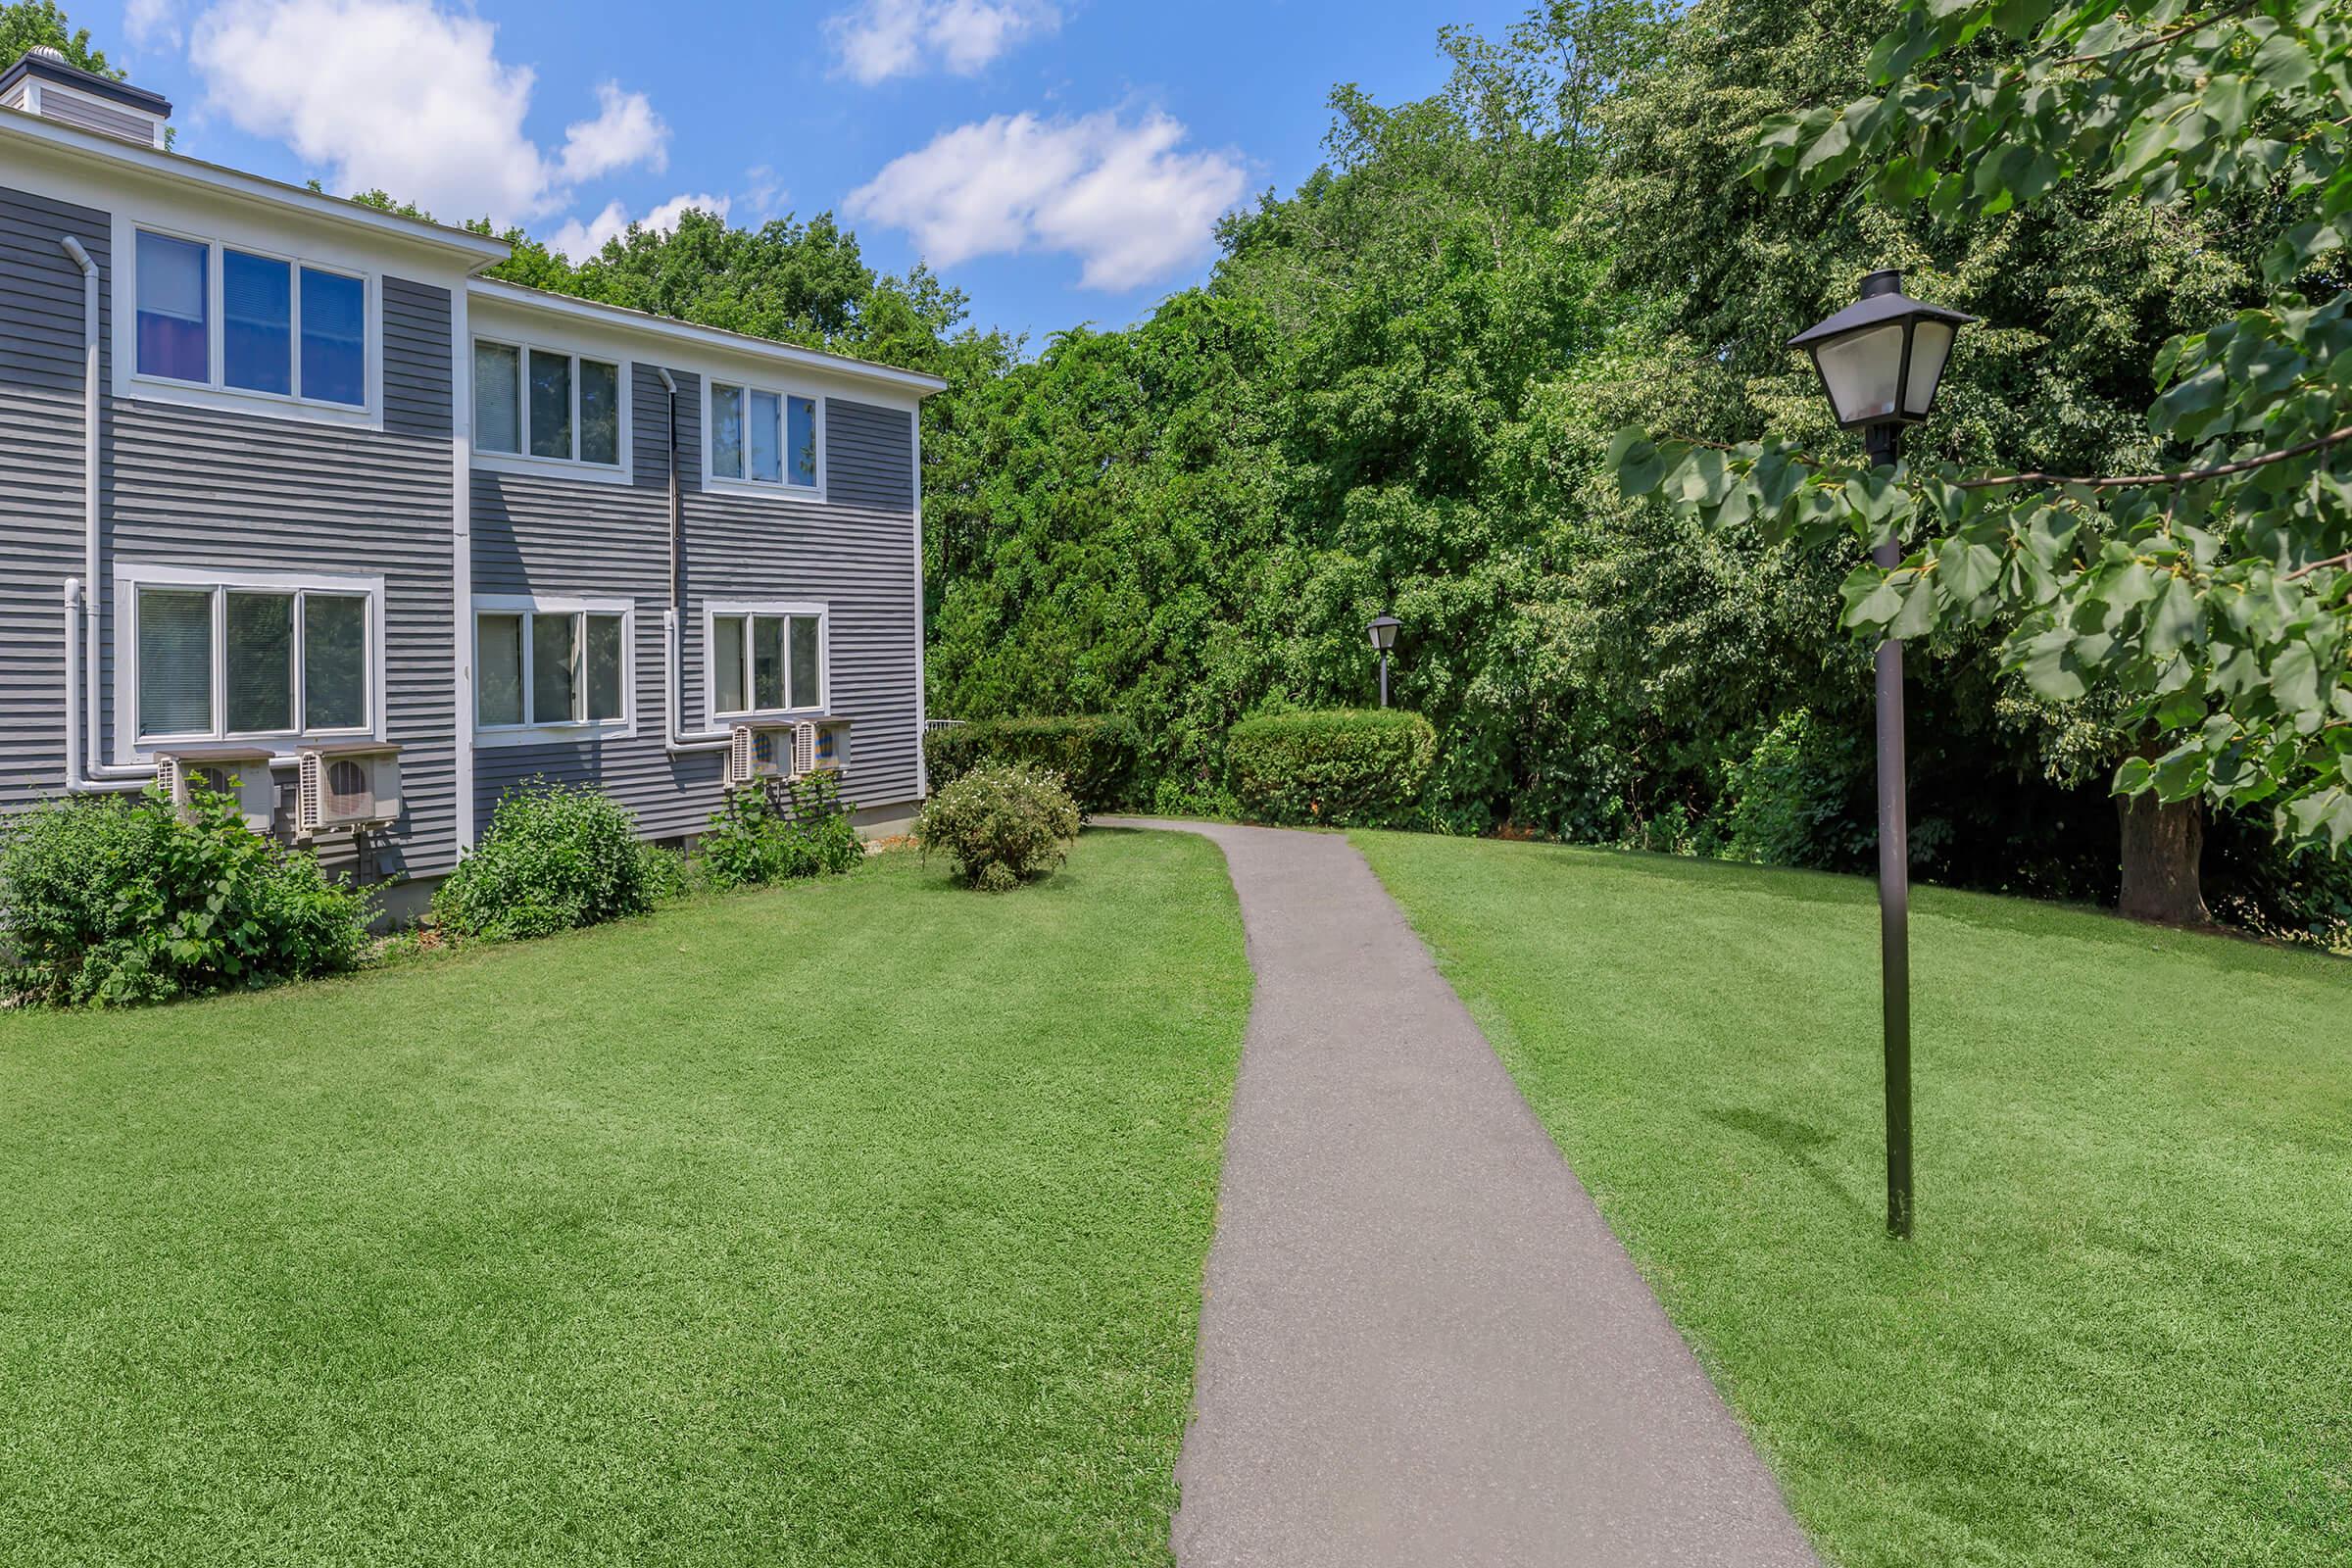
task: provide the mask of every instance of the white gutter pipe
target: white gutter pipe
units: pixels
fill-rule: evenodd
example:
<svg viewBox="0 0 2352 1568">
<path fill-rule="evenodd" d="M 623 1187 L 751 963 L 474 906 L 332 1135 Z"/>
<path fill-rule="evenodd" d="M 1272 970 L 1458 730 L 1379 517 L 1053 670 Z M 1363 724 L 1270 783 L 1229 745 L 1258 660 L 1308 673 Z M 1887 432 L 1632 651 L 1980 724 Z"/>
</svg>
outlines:
<svg viewBox="0 0 2352 1568">
<path fill-rule="evenodd" d="M 154 766 L 126 767 L 102 761 L 99 618 L 95 599 L 101 566 L 101 427 L 99 270 L 76 236 L 62 236 L 61 247 L 81 271 L 83 280 L 84 349 L 84 468 L 85 576 L 66 583 L 67 785 L 68 792 L 137 790 L 156 776 Z M 82 621 L 78 640 L 74 621 L 77 612 Z"/>
<path fill-rule="evenodd" d="M 664 611 L 664 751 L 669 755 L 724 750 L 731 745 L 731 730 L 687 732 L 681 727 L 684 713 L 681 640 L 684 596 L 680 553 L 683 521 L 677 440 L 677 385 L 666 368 L 655 367 L 668 397 L 668 535 L 670 606 Z"/>
</svg>

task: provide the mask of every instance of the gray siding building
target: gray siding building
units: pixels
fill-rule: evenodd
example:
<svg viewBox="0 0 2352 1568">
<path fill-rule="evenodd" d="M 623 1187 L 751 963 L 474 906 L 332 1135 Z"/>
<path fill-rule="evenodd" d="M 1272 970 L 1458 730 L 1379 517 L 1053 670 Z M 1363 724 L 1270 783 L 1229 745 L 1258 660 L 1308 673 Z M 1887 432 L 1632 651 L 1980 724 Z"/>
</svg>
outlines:
<svg viewBox="0 0 2352 1568">
<path fill-rule="evenodd" d="M 943 383 L 921 375 L 481 279 L 505 244 L 202 164 L 163 150 L 163 100 L 35 56 L 0 76 L 0 513 L 11 547 L 0 569 L 0 814 L 72 792 L 135 790 L 195 772 L 236 783 L 255 825 L 315 843 L 332 862 L 421 886 L 453 866 L 510 790 L 538 777 L 594 784 L 631 808 L 649 839 L 700 831 L 738 771 L 837 763 L 845 796 L 868 826 L 906 817 L 922 795 L 918 404 Z"/>
</svg>

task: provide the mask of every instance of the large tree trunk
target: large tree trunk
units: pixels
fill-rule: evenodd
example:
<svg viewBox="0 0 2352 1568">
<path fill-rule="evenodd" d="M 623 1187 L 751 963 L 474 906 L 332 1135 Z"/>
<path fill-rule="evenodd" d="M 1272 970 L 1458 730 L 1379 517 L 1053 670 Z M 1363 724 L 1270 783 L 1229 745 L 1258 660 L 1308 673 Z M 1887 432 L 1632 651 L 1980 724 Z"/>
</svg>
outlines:
<svg viewBox="0 0 2352 1568">
<path fill-rule="evenodd" d="M 2178 925 L 2197 925 L 2211 922 L 2201 895 L 2200 866 L 2203 834 L 2200 801 L 2160 802 L 2152 792 L 2118 799 L 2121 827 L 2121 891 L 2118 910 L 2127 917 Z"/>
</svg>

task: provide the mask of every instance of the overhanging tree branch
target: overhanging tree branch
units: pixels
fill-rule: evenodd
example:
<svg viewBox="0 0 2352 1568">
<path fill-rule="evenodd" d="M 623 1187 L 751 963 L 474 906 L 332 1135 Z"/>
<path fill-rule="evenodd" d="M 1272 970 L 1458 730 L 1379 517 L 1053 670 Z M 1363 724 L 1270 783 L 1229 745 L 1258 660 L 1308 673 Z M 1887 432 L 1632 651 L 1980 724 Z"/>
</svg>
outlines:
<svg viewBox="0 0 2352 1568">
<path fill-rule="evenodd" d="M 2034 471 L 1955 481 L 1955 488 L 1968 489 L 2035 484 L 2083 487 L 2096 490 L 2184 484 L 2233 475 L 2298 457 L 2352 439 L 2352 424 L 2292 447 L 2211 467 L 2151 474 L 2116 476 L 2070 476 Z"/>
<path fill-rule="evenodd" d="M 2261 0 L 2239 0 L 2239 2 L 2206 18 L 2180 25 L 2166 32 L 2145 38 L 2129 45 L 2101 52 L 2062 57 L 2053 64 L 2058 66 L 2099 64 L 2169 43 L 2255 9 Z"/>
</svg>

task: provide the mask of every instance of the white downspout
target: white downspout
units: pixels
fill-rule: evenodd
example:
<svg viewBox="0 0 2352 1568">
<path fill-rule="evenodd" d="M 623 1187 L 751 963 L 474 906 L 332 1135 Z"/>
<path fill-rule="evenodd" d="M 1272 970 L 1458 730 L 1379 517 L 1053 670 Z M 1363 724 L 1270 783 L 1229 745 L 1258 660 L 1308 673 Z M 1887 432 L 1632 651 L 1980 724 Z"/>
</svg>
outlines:
<svg viewBox="0 0 2352 1568">
<path fill-rule="evenodd" d="M 666 368 L 655 367 L 668 397 L 668 534 L 670 606 L 664 611 L 664 727 L 665 753 L 674 755 L 726 749 L 731 743 L 730 731 L 684 731 L 684 713 L 681 642 L 684 600 L 680 554 L 682 526 L 682 496 L 678 466 L 676 383 Z"/>
<path fill-rule="evenodd" d="M 82 272 L 85 363 L 84 409 L 84 466 L 85 576 L 66 583 L 67 785 L 68 792 L 137 790 L 156 776 L 154 767 L 119 766 L 102 761 L 101 643 L 97 603 L 101 565 L 101 357 L 99 270 L 76 236 L 65 235 L 60 246 Z M 75 637 L 74 615 L 81 617 L 80 638 Z M 86 725 L 87 756 L 82 753 Z"/>
</svg>

